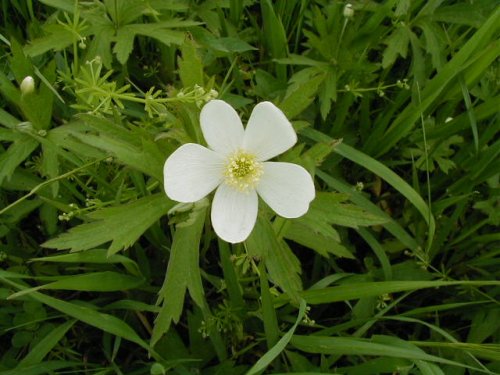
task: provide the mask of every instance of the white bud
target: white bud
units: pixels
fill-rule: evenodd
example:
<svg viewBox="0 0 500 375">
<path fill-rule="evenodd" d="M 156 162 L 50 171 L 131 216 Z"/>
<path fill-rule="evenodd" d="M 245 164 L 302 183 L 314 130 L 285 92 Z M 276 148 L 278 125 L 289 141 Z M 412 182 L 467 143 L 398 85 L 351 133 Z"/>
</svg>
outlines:
<svg viewBox="0 0 500 375">
<path fill-rule="evenodd" d="M 346 18 L 352 18 L 354 15 L 354 11 L 352 7 L 352 4 L 348 3 L 347 3 L 344 8 L 343 12 L 343 16 Z"/>
<path fill-rule="evenodd" d="M 35 89 L 35 82 L 33 78 L 34 77 L 28 76 L 24 78 L 20 85 L 20 89 L 22 94 L 25 95 L 32 93 Z"/>
</svg>

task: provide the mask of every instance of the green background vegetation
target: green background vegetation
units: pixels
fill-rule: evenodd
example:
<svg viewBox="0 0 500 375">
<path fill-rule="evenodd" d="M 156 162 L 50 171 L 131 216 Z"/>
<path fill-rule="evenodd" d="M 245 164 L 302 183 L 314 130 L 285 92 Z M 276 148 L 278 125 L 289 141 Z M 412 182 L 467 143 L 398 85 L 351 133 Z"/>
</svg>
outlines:
<svg viewBox="0 0 500 375">
<path fill-rule="evenodd" d="M 500 8 L 496 0 L 455 1 L 423 0 L 354 1 L 352 17 L 344 15 L 345 2 L 321 0 L 202 1 L 186 0 L 2 0 L 0 21 L 0 374 L 259 374 L 263 373 L 428 374 L 500 374 L 499 119 Z M 210 226 L 207 201 L 182 206 L 170 201 L 163 192 L 162 169 L 165 159 L 184 142 L 203 142 L 198 120 L 200 108 L 213 91 L 236 108 L 245 120 L 256 103 L 270 99 L 284 111 L 299 134 L 299 143 L 279 159 L 302 164 L 315 178 L 317 197 L 306 215 L 293 221 L 276 217 L 262 204 L 255 230 L 246 243 L 232 246 L 218 240 Z M 22 94 L 18 86 L 27 75 L 35 77 L 36 91 Z"/>
</svg>

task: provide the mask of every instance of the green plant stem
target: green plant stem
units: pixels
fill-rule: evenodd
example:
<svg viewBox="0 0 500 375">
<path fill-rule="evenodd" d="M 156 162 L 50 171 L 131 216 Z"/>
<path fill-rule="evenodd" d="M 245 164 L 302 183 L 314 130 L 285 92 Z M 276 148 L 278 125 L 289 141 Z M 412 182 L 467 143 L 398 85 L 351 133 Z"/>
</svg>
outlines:
<svg viewBox="0 0 500 375">
<path fill-rule="evenodd" d="M 76 173 L 100 162 L 106 159 L 108 157 L 100 159 L 91 162 L 86 164 L 61 175 L 48 180 L 34 187 L 30 192 L 7 206 L 0 210 L 0 216 L 6 212 L 25 200 L 37 193 L 39 190 L 52 183 L 66 178 Z"/>
</svg>

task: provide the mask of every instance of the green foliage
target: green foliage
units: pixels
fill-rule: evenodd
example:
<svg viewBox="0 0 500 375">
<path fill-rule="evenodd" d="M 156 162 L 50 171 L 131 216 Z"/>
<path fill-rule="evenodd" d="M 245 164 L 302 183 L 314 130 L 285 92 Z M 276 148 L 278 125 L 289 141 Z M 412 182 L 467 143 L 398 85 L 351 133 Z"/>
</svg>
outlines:
<svg viewBox="0 0 500 375">
<path fill-rule="evenodd" d="M 495 0 L 464 2 L 391 0 L 347 3 L 327 0 L 227 1 L 57 0 L 23 1 L 2 1 L 0 32 L 0 236 L 0 374 L 188 374 L 334 373 L 345 374 L 433 374 L 500 373 L 499 242 L 500 205 L 498 58 L 500 54 L 500 8 Z M 233 105 L 246 119 L 255 102 L 274 101 L 292 121 L 300 139 L 295 147 L 279 159 L 301 164 L 314 176 L 317 191 L 308 213 L 297 219 L 277 218 L 263 203 L 253 232 L 244 244 L 230 245 L 217 238 L 211 228 L 208 199 L 192 204 L 175 204 L 163 193 L 163 163 L 184 142 L 204 143 L 198 120 L 203 104 L 217 96 Z M 27 75 L 35 80 L 34 92 L 21 92 L 20 85 Z"/>
</svg>

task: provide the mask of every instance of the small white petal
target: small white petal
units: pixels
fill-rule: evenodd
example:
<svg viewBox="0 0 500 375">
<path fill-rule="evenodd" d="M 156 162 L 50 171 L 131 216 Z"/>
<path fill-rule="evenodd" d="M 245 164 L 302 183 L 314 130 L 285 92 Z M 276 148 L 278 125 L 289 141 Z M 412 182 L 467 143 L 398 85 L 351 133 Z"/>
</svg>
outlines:
<svg viewBox="0 0 500 375">
<path fill-rule="evenodd" d="M 200 123 L 204 137 L 209 147 L 215 151 L 225 154 L 233 152 L 240 148 L 243 140 L 244 132 L 243 126 L 240 118 L 235 110 L 227 103 L 221 100 L 210 100 L 202 109 L 200 116 Z"/>
<path fill-rule="evenodd" d="M 310 202 L 315 198 L 315 191 L 313 179 L 307 171 L 302 167 L 296 164 L 280 162 L 265 162 L 263 165 L 263 173 L 261 178 L 257 187 L 257 192 L 268 205 L 278 214 L 286 218 L 295 218 L 301 216 L 307 212 Z"/>
<path fill-rule="evenodd" d="M 224 240 L 231 243 L 236 243 L 244 241 L 250 234 L 255 224 L 258 210 L 258 198 L 256 192 L 253 190 L 242 192 L 225 184 L 221 184 L 217 190 L 216 190 L 212 206 L 211 217 L 213 227 L 218 236 Z"/>
<path fill-rule="evenodd" d="M 248 122 L 245 132 L 243 144 L 243 148 L 248 151 L 254 153 L 259 161 L 267 160 L 280 154 L 291 148 L 297 142 L 297 136 L 291 124 L 280 109 L 270 102 L 261 102 L 254 107 Z"/>
<path fill-rule="evenodd" d="M 166 194 L 170 199 L 181 202 L 195 202 L 201 199 L 207 195 L 219 185 L 222 181 L 224 164 L 223 159 L 219 154 L 200 145 L 189 143 L 180 147 L 168 157 L 164 166 L 164 185 Z"/>
</svg>

